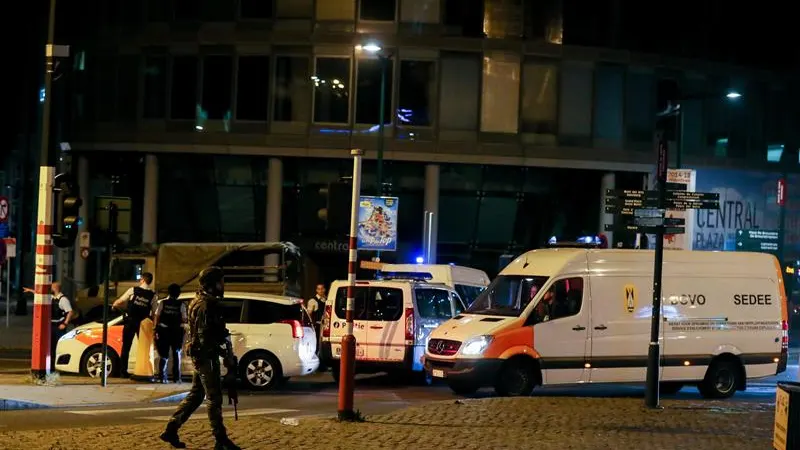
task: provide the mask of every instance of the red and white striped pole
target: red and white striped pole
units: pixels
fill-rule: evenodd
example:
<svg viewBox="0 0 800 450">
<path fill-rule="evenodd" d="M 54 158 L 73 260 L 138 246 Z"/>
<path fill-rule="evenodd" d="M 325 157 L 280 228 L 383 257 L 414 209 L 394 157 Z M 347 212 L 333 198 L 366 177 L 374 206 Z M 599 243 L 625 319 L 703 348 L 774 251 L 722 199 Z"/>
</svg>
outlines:
<svg viewBox="0 0 800 450">
<path fill-rule="evenodd" d="M 53 271 L 54 253 L 54 248 L 52 240 L 53 187 L 55 172 L 55 167 L 40 167 L 39 193 L 35 259 L 34 304 L 31 368 L 31 375 L 38 379 L 44 379 L 50 371 L 51 360 L 51 304 L 50 295 Z"/>
<path fill-rule="evenodd" d="M 350 223 L 348 262 L 348 280 L 345 318 L 346 322 L 345 334 L 341 342 L 340 373 L 338 401 L 338 418 L 342 420 L 351 421 L 356 418 L 354 410 L 354 377 L 356 341 L 353 333 L 354 305 L 357 257 L 357 227 L 360 196 L 362 158 L 365 152 L 360 149 L 351 149 L 351 155 L 354 159 L 353 167 L 351 212 Z"/>
</svg>

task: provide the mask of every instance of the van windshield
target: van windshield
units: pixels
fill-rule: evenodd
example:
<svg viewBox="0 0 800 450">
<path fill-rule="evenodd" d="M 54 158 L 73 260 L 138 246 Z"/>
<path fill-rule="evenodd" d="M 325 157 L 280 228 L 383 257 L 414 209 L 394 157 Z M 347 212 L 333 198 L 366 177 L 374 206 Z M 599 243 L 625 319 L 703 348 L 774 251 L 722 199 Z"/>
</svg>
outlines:
<svg viewBox="0 0 800 450">
<path fill-rule="evenodd" d="M 549 277 L 538 276 L 500 275 L 496 278 L 475 300 L 466 312 L 472 314 L 517 317 L 521 314 L 547 281 Z"/>
</svg>

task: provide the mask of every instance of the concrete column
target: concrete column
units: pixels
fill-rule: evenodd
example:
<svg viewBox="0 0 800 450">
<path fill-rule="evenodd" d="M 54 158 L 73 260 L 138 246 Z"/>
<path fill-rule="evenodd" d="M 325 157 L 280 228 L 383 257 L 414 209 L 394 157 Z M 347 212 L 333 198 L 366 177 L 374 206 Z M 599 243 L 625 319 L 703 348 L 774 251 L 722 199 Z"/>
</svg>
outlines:
<svg viewBox="0 0 800 450">
<path fill-rule="evenodd" d="M 265 242 L 278 242 L 282 239 L 280 235 L 281 229 L 282 196 L 283 178 L 283 171 L 282 160 L 278 158 L 269 158 L 267 185 L 267 196 L 265 228 Z M 277 266 L 279 263 L 279 255 L 269 255 L 266 259 L 266 266 Z M 269 273 L 274 271 L 267 271 Z"/>
<path fill-rule="evenodd" d="M 142 239 L 142 244 L 153 244 L 157 243 L 158 201 L 158 181 L 159 173 L 157 156 L 148 153 L 145 160 L 143 214 Z"/>
<path fill-rule="evenodd" d="M 599 229 L 599 233 L 605 234 L 608 240 L 609 248 L 614 248 L 613 232 L 605 232 L 605 224 L 614 224 L 614 218 L 613 214 L 605 214 L 605 198 L 607 189 L 615 189 L 615 173 L 607 173 L 603 175 L 601 183 L 600 202 Z"/>
<path fill-rule="evenodd" d="M 424 209 L 426 211 L 433 213 L 433 219 L 431 235 L 430 264 L 435 264 L 437 260 L 438 234 L 439 203 L 440 191 L 440 166 L 435 164 L 428 164 L 425 169 Z"/>
<path fill-rule="evenodd" d="M 81 233 L 88 231 L 89 213 L 89 205 L 91 201 L 89 181 L 89 162 L 86 156 L 82 155 L 78 157 L 77 166 L 77 179 L 81 192 L 82 203 L 79 212 L 82 221 L 79 227 L 78 241 L 73 249 L 73 256 L 74 260 L 73 271 L 73 277 L 76 291 L 86 288 L 87 276 L 87 260 L 81 257 L 80 238 Z"/>
</svg>

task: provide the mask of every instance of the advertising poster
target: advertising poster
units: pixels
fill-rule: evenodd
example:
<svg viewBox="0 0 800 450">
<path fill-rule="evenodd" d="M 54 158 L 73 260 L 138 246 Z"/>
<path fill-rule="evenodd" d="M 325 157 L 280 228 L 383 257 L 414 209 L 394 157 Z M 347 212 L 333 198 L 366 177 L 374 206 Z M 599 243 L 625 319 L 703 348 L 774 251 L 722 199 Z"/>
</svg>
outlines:
<svg viewBox="0 0 800 450">
<path fill-rule="evenodd" d="M 694 233 L 694 218 L 693 211 L 669 210 L 665 211 L 665 217 L 670 218 L 682 218 L 686 220 L 685 230 L 685 234 L 666 234 L 664 237 L 664 249 L 679 250 L 693 250 L 693 242 L 692 237 Z M 696 192 L 696 171 L 689 169 L 669 169 L 667 175 L 667 182 L 686 186 L 683 190 L 690 192 Z"/>
<path fill-rule="evenodd" d="M 735 251 L 737 244 L 737 230 L 755 230 L 774 231 L 780 228 L 779 220 L 780 210 L 777 201 L 777 181 L 780 175 L 776 173 L 753 172 L 715 169 L 697 169 L 696 190 L 702 192 L 715 192 L 720 194 L 720 210 L 694 210 L 693 250 L 716 250 Z M 786 216 L 784 242 L 784 252 L 787 257 L 800 257 L 800 179 L 796 176 L 790 176 L 786 185 Z"/>
<path fill-rule="evenodd" d="M 384 251 L 396 251 L 397 247 L 398 197 L 385 197 L 361 196 L 359 201 L 357 235 L 357 248 L 361 250 Z"/>
</svg>

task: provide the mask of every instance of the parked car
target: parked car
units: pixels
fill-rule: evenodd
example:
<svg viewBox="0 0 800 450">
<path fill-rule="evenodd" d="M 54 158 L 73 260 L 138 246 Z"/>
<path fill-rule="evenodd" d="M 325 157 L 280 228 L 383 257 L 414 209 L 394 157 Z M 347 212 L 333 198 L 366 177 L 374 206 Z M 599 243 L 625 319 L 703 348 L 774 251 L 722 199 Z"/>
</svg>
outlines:
<svg viewBox="0 0 800 450">
<path fill-rule="evenodd" d="M 237 292 L 227 292 L 222 304 L 222 309 L 232 337 L 234 352 L 239 359 L 239 376 L 246 387 L 256 390 L 267 390 L 293 376 L 304 376 L 312 373 L 319 367 L 319 360 L 316 354 L 316 337 L 309 318 L 302 306 L 302 299 L 268 294 Z M 102 323 L 94 322 L 74 329 L 60 339 L 57 346 L 56 369 L 66 373 L 76 373 L 96 377 L 101 374 L 102 358 Z M 124 317 L 119 316 L 108 322 L 108 373 L 114 375 L 119 373 L 119 358 L 122 346 L 122 331 Z M 190 358 L 183 358 L 183 375 L 191 375 L 193 370 Z M 136 352 L 132 350 L 129 361 L 129 370 L 135 367 Z M 185 293 L 179 298 L 188 301 L 194 294 Z M 133 348 L 139 343 L 135 338 Z"/>
</svg>

